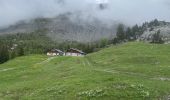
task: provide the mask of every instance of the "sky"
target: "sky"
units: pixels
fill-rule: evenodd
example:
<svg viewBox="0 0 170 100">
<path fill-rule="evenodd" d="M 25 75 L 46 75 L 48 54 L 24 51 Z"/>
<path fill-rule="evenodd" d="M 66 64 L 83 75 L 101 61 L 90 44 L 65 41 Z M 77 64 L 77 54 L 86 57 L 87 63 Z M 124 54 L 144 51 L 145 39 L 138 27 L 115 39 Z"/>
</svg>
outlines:
<svg viewBox="0 0 170 100">
<path fill-rule="evenodd" d="M 33 19 L 39 17 L 54 17 L 60 14 L 63 14 L 69 12 L 75 13 L 76 12 L 81 12 L 82 16 L 83 17 L 88 19 L 89 16 L 95 17 L 103 21 L 108 22 L 111 20 L 118 21 L 128 24 L 132 25 L 134 24 L 152 20 L 156 18 L 160 20 L 169 21 L 170 21 L 170 0 L 103 0 L 106 5 L 107 5 L 106 9 L 102 10 L 99 10 L 98 7 L 99 2 L 102 2 L 102 0 L 63 0 L 65 1 L 59 0 L 0 0 L 0 27 L 7 27 L 10 25 L 12 25 L 21 20 L 28 20 Z"/>
</svg>

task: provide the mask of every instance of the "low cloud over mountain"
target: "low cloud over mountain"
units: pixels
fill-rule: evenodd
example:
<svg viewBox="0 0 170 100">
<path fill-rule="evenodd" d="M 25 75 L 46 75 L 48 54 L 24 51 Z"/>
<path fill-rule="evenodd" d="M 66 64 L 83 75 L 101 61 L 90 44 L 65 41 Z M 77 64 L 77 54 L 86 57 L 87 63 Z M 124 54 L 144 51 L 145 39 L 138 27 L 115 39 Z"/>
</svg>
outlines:
<svg viewBox="0 0 170 100">
<path fill-rule="evenodd" d="M 95 17 L 102 21 L 106 22 L 110 22 L 110 20 L 122 21 L 123 22 L 129 24 L 141 23 L 142 22 L 151 20 L 157 18 L 161 20 L 163 20 L 170 21 L 170 12 L 169 14 L 170 6 L 170 1 L 168 0 L 108 0 L 108 3 L 106 4 L 106 8 L 101 10 L 99 6 L 101 6 L 95 1 L 97 0 L 1 0 L 0 3 L 0 27 L 6 27 L 15 23 L 21 20 L 29 20 L 40 17 L 55 17 L 55 16 L 69 12 L 74 13 L 79 13 L 79 17 L 80 15 L 83 19 L 87 19 L 90 17 Z"/>
</svg>

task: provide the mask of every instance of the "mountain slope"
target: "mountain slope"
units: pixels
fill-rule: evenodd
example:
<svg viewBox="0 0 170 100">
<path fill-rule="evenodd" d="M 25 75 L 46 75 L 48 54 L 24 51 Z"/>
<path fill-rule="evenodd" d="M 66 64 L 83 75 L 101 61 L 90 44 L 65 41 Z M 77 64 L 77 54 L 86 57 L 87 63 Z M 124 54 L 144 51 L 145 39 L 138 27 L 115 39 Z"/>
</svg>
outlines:
<svg viewBox="0 0 170 100">
<path fill-rule="evenodd" d="M 79 12 L 78 14 L 67 13 L 58 16 L 54 18 L 40 18 L 34 19 L 30 21 L 21 21 L 16 24 L 4 29 L 2 29 L 0 30 L 0 34 L 13 33 L 28 33 L 33 32 L 37 30 L 43 30 L 45 29 L 48 36 L 55 40 L 62 41 L 70 41 L 85 42 L 89 42 L 98 40 L 102 38 L 110 38 L 114 36 L 116 31 L 115 30 L 117 23 L 111 23 L 110 21 L 110 25 L 106 24 L 95 18 L 88 17 L 90 18 L 88 19 L 84 19 L 80 17 Z"/>
<path fill-rule="evenodd" d="M 142 40 L 149 41 L 153 40 L 152 39 L 153 34 L 158 33 L 156 32 L 160 31 L 160 35 L 162 36 L 163 41 L 168 42 L 170 41 L 170 23 L 168 22 L 160 21 L 156 22 L 159 24 L 157 25 L 153 25 L 147 26 L 147 27 L 143 34 L 140 38 Z"/>
<path fill-rule="evenodd" d="M 75 57 L 61 57 L 49 58 L 45 56 L 38 55 L 34 55 L 23 57 L 17 58 L 4 64 L 0 65 L 0 81 L 1 79 L 0 88 L 0 98 L 6 100 L 20 99 L 24 100 L 28 99 L 45 100 L 49 99 L 66 100 L 73 100 L 77 99 L 84 100 L 88 99 L 97 100 L 124 99 L 128 100 L 136 99 L 140 100 L 147 99 L 153 100 L 158 99 L 167 99 L 170 95 L 170 69 L 169 65 L 170 63 L 169 54 L 170 45 L 160 45 L 140 43 L 128 43 L 119 45 L 104 49 L 98 52 L 90 54 L 83 58 Z"/>
</svg>

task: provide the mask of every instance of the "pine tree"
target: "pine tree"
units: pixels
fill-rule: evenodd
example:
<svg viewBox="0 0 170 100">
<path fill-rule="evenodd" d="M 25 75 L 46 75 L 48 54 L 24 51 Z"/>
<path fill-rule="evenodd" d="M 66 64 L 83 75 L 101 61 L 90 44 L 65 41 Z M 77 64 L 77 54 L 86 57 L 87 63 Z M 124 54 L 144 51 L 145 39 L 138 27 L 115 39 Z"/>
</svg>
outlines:
<svg viewBox="0 0 170 100">
<path fill-rule="evenodd" d="M 117 35 L 118 40 L 122 41 L 123 40 L 127 37 L 126 36 L 124 29 L 124 25 L 123 24 L 119 24 L 118 29 L 117 27 L 117 32 L 116 37 Z"/>
<path fill-rule="evenodd" d="M 9 53 L 8 49 L 6 45 L 2 44 L 0 47 L 0 64 L 5 62 L 9 60 Z"/>
<path fill-rule="evenodd" d="M 18 56 L 23 56 L 24 54 L 24 50 L 22 46 L 21 45 L 18 49 Z"/>
<path fill-rule="evenodd" d="M 16 50 L 11 50 L 9 53 L 9 58 L 11 59 L 15 59 L 13 58 L 17 57 Z"/>
<path fill-rule="evenodd" d="M 126 31 L 126 39 L 131 40 L 132 34 L 131 28 L 129 26 Z"/>
<path fill-rule="evenodd" d="M 136 40 L 138 36 L 139 32 L 139 28 L 137 24 L 136 25 L 132 27 L 132 32 L 131 36 L 133 37 L 133 40 Z"/>
<path fill-rule="evenodd" d="M 153 33 L 152 42 L 153 43 L 164 43 L 164 41 L 162 39 L 162 35 L 159 33 L 162 31 L 158 30 L 154 35 Z"/>
</svg>

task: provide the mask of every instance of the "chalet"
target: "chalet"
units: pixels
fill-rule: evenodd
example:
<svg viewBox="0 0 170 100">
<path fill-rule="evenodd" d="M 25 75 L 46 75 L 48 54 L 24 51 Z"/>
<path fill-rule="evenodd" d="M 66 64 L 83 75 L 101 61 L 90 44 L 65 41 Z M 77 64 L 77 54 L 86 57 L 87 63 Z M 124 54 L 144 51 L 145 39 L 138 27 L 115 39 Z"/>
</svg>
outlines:
<svg viewBox="0 0 170 100">
<path fill-rule="evenodd" d="M 71 48 L 70 50 L 69 48 L 65 54 L 65 56 L 83 56 L 87 54 L 82 51 L 77 49 Z"/>
<path fill-rule="evenodd" d="M 58 49 L 54 49 L 48 52 L 47 53 L 48 56 L 63 56 L 64 54 L 65 53 Z"/>
</svg>

